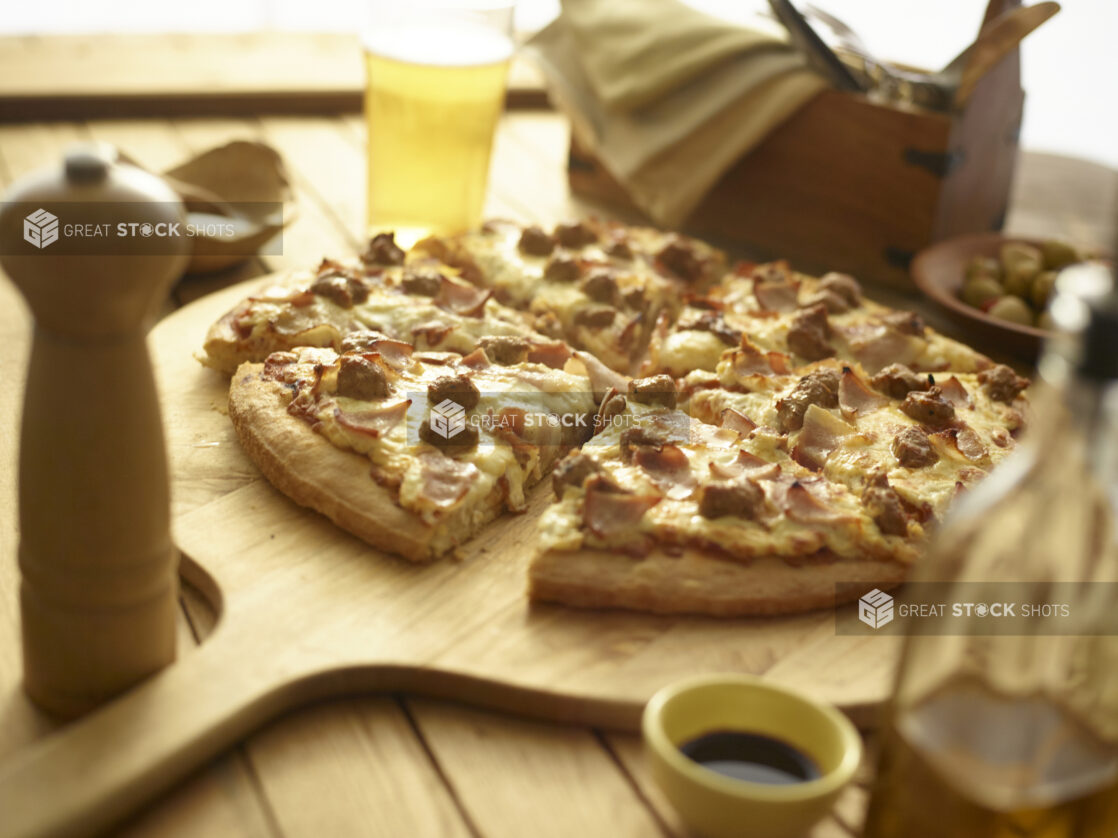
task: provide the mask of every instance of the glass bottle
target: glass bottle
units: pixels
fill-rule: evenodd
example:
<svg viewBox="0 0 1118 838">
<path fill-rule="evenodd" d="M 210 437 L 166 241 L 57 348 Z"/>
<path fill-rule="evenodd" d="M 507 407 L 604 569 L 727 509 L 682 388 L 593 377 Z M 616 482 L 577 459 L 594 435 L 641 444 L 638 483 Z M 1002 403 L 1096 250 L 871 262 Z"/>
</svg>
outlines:
<svg viewBox="0 0 1118 838">
<path fill-rule="evenodd" d="M 1041 616 L 1014 623 L 1013 635 L 989 633 L 990 617 L 945 610 L 945 621 L 907 637 L 882 732 L 880 762 L 864 832 L 865 838 L 1115 838 L 1118 834 L 1118 494 L 1118 295 L 1108 271 L 1100 265 L 1071 268 L 1061 276 L 1052 312 L 1062 332 L 1047 345 L 1034 391 L 1035 415 L 1018 451 L 960 502 L 950 514 L 912 587 L 953 603 L 1013 600 Z"/>
</svg>

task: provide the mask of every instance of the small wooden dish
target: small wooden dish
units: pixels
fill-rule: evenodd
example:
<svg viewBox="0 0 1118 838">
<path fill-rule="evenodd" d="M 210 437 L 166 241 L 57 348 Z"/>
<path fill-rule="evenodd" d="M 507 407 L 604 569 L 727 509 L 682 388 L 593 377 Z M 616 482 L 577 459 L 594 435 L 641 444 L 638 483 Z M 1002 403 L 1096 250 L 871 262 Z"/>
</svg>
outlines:
<svg viewBox="0 0 1118 838">
<path fill-rule="evenodd" d="M 966 329 L 973 341 L 994 352 L 1010 354 L 1029 360 L 1037 358 L 1044 339 L 1052 333 L 1036 327 L 1020 325 L 997 319 L 966 303 L 958 296 L 964 282 L 967 264 L 976 256 L 997 258 L 1002 243 L 1016 241 L 1039 245 L 1039 240 L 1025 237 L 1007 236 L 997 233 L 979 233 L 950 238 L 935 244 L 919 252 L 912 262 L 911 272 L 914 283 L 927 296 L 941 306 Z"/>
</svg>

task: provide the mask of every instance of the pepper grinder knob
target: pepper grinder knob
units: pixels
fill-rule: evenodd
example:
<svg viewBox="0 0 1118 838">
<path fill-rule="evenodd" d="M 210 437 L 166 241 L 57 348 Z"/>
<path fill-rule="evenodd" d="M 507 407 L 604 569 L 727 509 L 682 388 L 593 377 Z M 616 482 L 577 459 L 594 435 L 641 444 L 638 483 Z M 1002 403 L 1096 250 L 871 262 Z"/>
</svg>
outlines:
<svg viewBox="0 0 1118 838">
<path fill-rule="evenodd" d="M 187 265 L 190 247 L 182 202 L 160 178 L 121 161 L 115 149 L 100 144 L 73 148 L 62 163 L 15 182 L 0 207 L 0 265 L 26 298 L 35 320 L 24 402 L 19 471 L 21 606 L 25 690 L 35 703 L 63 717 L 82 714 L 174 660 L 178 554 L 170 538 L 169 486 L 161 419 L 145 336 L 160 305 Z M 121 231 L 142 229 L 168 235 L 121 237 Z"/>
</svg>

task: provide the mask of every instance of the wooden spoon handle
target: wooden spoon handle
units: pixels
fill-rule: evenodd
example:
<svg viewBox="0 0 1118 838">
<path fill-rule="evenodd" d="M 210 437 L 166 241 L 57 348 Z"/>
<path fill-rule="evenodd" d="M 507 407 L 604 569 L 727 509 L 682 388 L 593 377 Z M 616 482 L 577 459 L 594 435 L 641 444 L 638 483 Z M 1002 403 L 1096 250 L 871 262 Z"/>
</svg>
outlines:
<svg viewBox="0 0 1118 838">
<path fill-rule="evenodd" d="M 1010 52 L 1029 34 L 1059 11 L 1059 3 L 1047 0 L 1031 6 L 1009 9 L 983 29 L 969 51 L 970 55 L 955 94 L 954 105 L 957 109 L 963 108 L 973 93 L 979 81 L 1003 58 Z"/>
</svg>

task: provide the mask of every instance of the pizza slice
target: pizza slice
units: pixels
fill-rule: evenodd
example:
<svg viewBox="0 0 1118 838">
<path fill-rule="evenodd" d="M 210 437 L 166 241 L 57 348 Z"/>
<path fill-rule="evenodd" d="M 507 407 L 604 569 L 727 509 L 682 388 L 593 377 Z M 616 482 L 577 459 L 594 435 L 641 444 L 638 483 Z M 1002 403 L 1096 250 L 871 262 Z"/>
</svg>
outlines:
<svg viewBox="0 0 1118 838">
<path fill-rule="evenodd" d="M 743 264 L 705 295 L 692 295 L 676 320 L 660 318 L 652 338 L 645 373 L 664 372 L 680 377 L 695 369 L 714 370 L 724 351 L 737 348 L 744 337 L 758 350 L 786 355 L 785 366 L 791 368 L 830 357 L 860 363 L 870 374 L 896 362 L 920 371 L 978 372 L 993 363 L 980 353 L 929 328 L 915 312 L 892 309 L 865 298 L 859 283 L 847 274 L 831 273 L 819 279 L 790 271 L 784 261 L 758 266 Z"/>
<path fill-rule="evenodd" d="M 393 246 L 391 233 L 375 237 L 363 260 L 341 261 L 326 259 L 313 271 L 297 271 L 277 280 L 227 313 L 211 327 L 204 343 L 205 363 L 229 374 L 246 361 L 261 362 L 272 353 L 302 346 L 341 348 L 348 335 L 371 330 L 420 349 L 470 354 L 484 337 L 520 338 L 529 341 L 533 360 L 557 359 L 561 364 L 570 353 L 564 345 L 534 330 L 534 316 L 502 306 L 492 298 L 492 293 L 459 279 L 456 269 L 427 260 L 403 265 L 403 253 Z"/>
<path fill-rule="evenodd" d="M 750 345 L 725 354 L 715 375 L 696 371 L 683 380 L 691 414 L 700 420 L 733 429 L 749 437 L 756 433 L 780 433 L 791 458 L 804 467 L 863 496 L 872 493 L 882 529 L 905 536 L 918 525 L 941 519 L 957 494 L 974 485 L 1014 449 L 1016 437 L 1024 427 L 1027 406 L 1022 393 L 1028 382 L 1000 364 L 978 373 L 925 373 L 894 363 L 871 375 L 856 363 L 827 359 L 786 373 L 764 368 L 772 361 Z"/>
<path fill-rule="evenodd" d="M 538 315 L 537 326 L 544 332 L 590 352 L 617 372 L 632 373 L 645 355 L 653 326 L 659 317 L 675 318 L 683 292 L 705 290 L 726 271 L 722 252 L 689 237 L 612 223 L 588 221 L 558 225 L 553 232 L 509 222 L 488 222 L 479 230 L 453 237 L 434 237 L 416 244 L 408 260 L 436 259 L 459 268 L 464 278 L 493 291 L 500 302 Z"/>
<path fill-rule="evenodd" d="M 581 607 L 616 607 L 661 613 L 695 613 L 722 616 L 791 613 L 822 607 L 835 602 L 837 582 L 871 582 L 879 587 L 898 584 L 919 552 L 918 524 L 903 536 L 884 528 L 865 497 L 797 462 L 786 450 L 786 437 L 777 430 L 759 427 L 748 433 L 697 421 L 675 406 L 676 391 L 670 377 L 660 375 L 631 382 L 626 395 L 609 394 L 599 410 L 598 433 L 580 449 L 560 462 L 552 477 L 556 500 L 539 522 L 541 549 L 529 567 L 529 594 L 534 599 Z"/>
<path fill-rule="evenodd" d="M 555 461 L 589 436 L 597 403 L 590 375 L 576 358 L 559 370 L 526 360 L 526 351 L 514 357 L 497 338 L 466 356 L 418 351 L 406 343 L 366 331 L 360 345 L 339 353 L 332 349 L 303 347 L 271 354 L 264 363 L 244 363 L 233 376 L 229 396 L 230 415 L 243 448 L 273 484 L 297 503 L 313 508 L 373 546 L 418 561 L 439 557 L 466 541 L 504 510 L 523 510 L 526 491 L 549 471 Z"/>
</svg>

